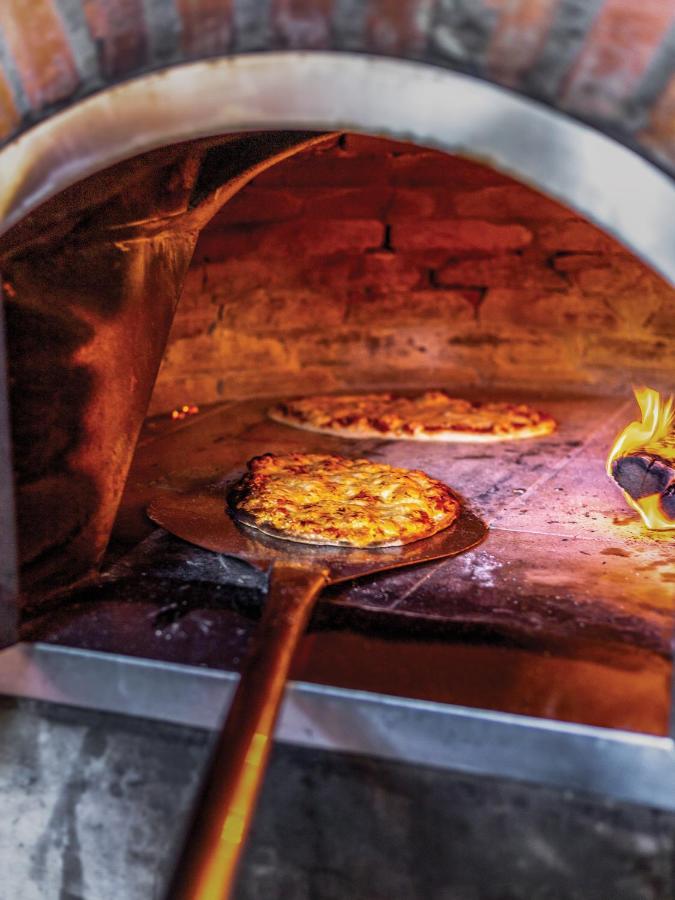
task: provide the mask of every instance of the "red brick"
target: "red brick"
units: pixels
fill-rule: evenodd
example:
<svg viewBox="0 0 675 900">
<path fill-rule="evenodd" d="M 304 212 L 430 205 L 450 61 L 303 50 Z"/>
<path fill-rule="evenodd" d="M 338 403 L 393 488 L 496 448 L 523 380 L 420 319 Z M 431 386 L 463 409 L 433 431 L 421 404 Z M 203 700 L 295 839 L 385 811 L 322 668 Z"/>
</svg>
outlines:
<svg viewBox="0 0 675 900">
<path fill-rule="evenodd" d="M 284 47 L 293 48 L 297 47 L 306 50 L 327 48 L 330 44 L 331 14 L 333 0 L 271 0 L 270 21 L 278 39 Z"/>
<path fill-rule="evenodd" d="M 670 288 L 670 296 L 663 300 L 656 310 L 649 317 L 646 324 L 655 334 L 661 336 L 675 337 L 675 292 Z M 675 358 L 675 347 L 670 353 L 669 357 L 671 366 L 673 358 Z"/>
<path fill-rule="evenodd" d="M 103 73 L 110 78 L 122 75 L 141 65 L 147 59 L 148 45 L 142 0 L 87 0 L 84 9 L 89 29 L 99 51 L 99 60 Z"/>
<path fill-rule="evenodd" d="M 458 291 L 425 290 L 407 290 L 400 292 L 394 290 L 374 299 L 366 298 L 352 299 L 347 309 L 347 323 L 352 324 L 389 326 L 408 325 L 415 326 L 421 332 L 426 322 L 451 322 L 453 330 L 461 324 L 472 324 L 475 319 L 475 311 L 473 305 Z"/>
<path fill-rule="evenodd" d="M 584 292 L 605 294 L 618 292 L 633 288 L 646 281 L 656 280 L 646 268 L 636 261 L 623 257 L 616 256 L 612 257 L 606 257 L 607 263 L 604 267 L 586 268 L 579 270 L 575 277 L 575 281 Z"/>
<path fill-rule="evenodd" d="M 324 360 L 327 366 L 351 370 L 357 368 L 372 377 L 373 368 L 378 371 L 420 366 L 428 367 L 431 359 L 438 358 L 438 328 L 428 329 L 426 336 L 420 333 L 419 322 L 413 321 L 406 323 L 395 321 L 393 315 L 391 324 L 379 325 L 370 327 L 356 326 L 328 331 L 323 334 L 308 332 L 300 335 L 294 346 L 301 365 L 315 365 L 318 359 Z"/>
<path fill-rule="evenodd" d="M 652 108 L 652 112 L 648 125 L 639 137 L 658 157 L 671 165 L 675 165 L 675 76 L 673 76 Z"/>
<path fill-rule="evenodd" d="M 503 334 L 487 360 L 488 371 L 494 381 L 503 380 L 507 383 L 515 386 L 520 385 L 528 390 L 549 386 L 558 387 L 562 384 L 587 383 L 587 374 L 581 371 L 579 355 L 579 342 L 551 332 L 550 326 L 543 331 L 539 330 L 523 331 L 505 339 Z M 483 379 L 486 373 L 481 372 Z"/>
<path fill-rule="evenodd" d="M 434 4 L 431 0 L 369 0 L 366 27 L 366 47 L 376 52 L 390 54 L 405 54 L 422 50 L 426 46 L 427 34 L 424 24 Z"/>
<path fill-rule="evenodd" d="M 195 260 L 190 267 L 181 299 L 181 304 L 190 307 L 206 302 L 217 304 L 230 297 L 245 297 L 255 291 L 261 289 L 280 289 L 304 285 L 304 274 L 308 266 L 303 257 L 290 257 L 275 258 L 273 265 L 268 264 L 267 259 L 260 254 L 232 255 L 225 260 L 210 261 L 206 263 Z M 309 265 L 315 265 L 314 260 Z"/>
<path fill-rule="evenodd" d="M 646 337 L 659 337 L 658 332 L 655 336 L 649 324 L 653 316 L 661 305 L 663 294 L 652 284 L 642 283 L 635 287 L 623 292 L 616 292 L 610 291 L 585 294 L 586 300 L 590 302 L 599 299 L 616 315 L 625 334 L 636 337 L 641 333 Z"/>
<path fill-rule="evenodd" d="M 560 4 L 560 0 L 523 0 L 514 3 L 510 0 L 492 0 L 492 8 L 499 8 L 499 18 L 486 54 L 486 67 L 491 76 L 500 82 L 513 86 L 518 84 L 522 76 L 535 62 L 545 42 L 556 10 Z"/>
<path fill-rule="evenodd" d="M 345 291 L 352 299 L 361 296 L 378 297 L 391 291 L 402 291 L 428 284 L 427 272 L 404 255 L 383 251 L 366 253 L 342 254 L 308 269 L 304 274 L 303 279 L 307 284 L 317 287 L 325 287 L 338 292 Z"/>
<path fill-rule="evenodd" d="M 245 188 L 226 203 L 206 227 L 205 231 L 225 225 L 282 221 L 296 217 L 303 210 L 303 201 L 297 191 L 281 190 L 270 188 L 256 188 L 255 183 Z"/>
<path fill-rule="evenodd" d="M 394 189 L 391 204 L 387 216 L 388 221 L 393 222 L 399 220 L 426 218 L 445 219 L 458 217 L 455 201 L 458 192 L 450 187 L 426 186 L 424 187 L 409 188 L 399 187 Z"/>
<path fill-rule="evenodd" d="M 391 161 L 393 184 L 408 187 L 428 186 L 437 187 L 471 188 L 512 183 L 512 181 L 494 170 L 479 163 L 435 151 L 428 151 L 424 153 L 400 156 Z"/>
<path fill-rule="evenodd" d="M 451 253 L 492 252 L 513 250 L 523 248 L 532 242 L 532 232 L 520 225 L 498 225 L 478 220 L 454 220 L 441 219 L 423 221 L 416 223 L 404 223 L 392 225 L 391 244 L 396 249 L 416 249 L 433 248 L 444 249 Z"/>
<path fill-rule="evenodd" d="M 548 329 L 560 329 L 606 330 L 617 328 L 617 319 L 611 308 L 606 305 L 600 297 L 586 298 L 577 290 L 559 291 L 511 289 L 496 288 L 488 291 L 480 310 L 480 319 L 483 326 L 490 327 L 493 323 L 509 330 L 533 327 Z"/>
<path fill-rule="evenodd" d="M 634 0 L 606 0 L 587 36 L 583 49 L 574 66 L 563 89 L 563 105 L 585 115 L 621 120 L 625 112 L 625 101 L 631 98 L 675 20 L 675 4 L 667 0 L 642 0 L 637 7 Z"/>
<path fill-rule="evenodd" d="M 315 188 L 295 189 L 295 195 L 302 199 L 306 217 L 312 219 L 386 219 L 393 192 L 386 185 L 372 188 L 333 188 L 329 189 Z"/>
<path fill-rule="evenodd" d="M 218 308 L 204 301 L 198 310 L 187 310 L 183 308 L 181 299 L 172 326 L 169 338 L 169 343 L 179 340 L 189 339 L 208 332 L 210 328 L 215 327 L 218 321 Z"/>
<path fill-rule="evenodd" d="M 330 330 L 340 325 L 345 318 L 346 299 L 341 292 L 320 292 L 309 286 L 274 289 L 261 288 L 245 297 L 227 297 L 222 304 L 221 316 L 224 328 L 244 329 L 253 334 L 261 335 L 271 332 L 279 336 L 305 329 L 311 331 Z"/>
<path fill-rule="evenodd" d="M 382 245 L 384 238 L 384 225 L 380 222 L 365 220 L 322 220 L 320 228 L 315 221 L 303 221 L 265 225 L 238 226 L 203 233 L 195 252 L 195 259 L 225 259 L 229 257 L 248 254 L 279 256 L 287 256 L 293 260 L 307 256 L 321 256 L 339 252 L 372 249 Z"/>
<path fill-rule="evenodd" d="M 603 263 L 606 258 L 605 254 L 595 253 L 563 253 L 560 255 L 555 255 L 550 258 L 550 263 L 556 271 L 564 273 L 575 273 L 586 268 L 595 268 Z"/>
<path fill-rule="evenodd" d="M 456 292 L 477 311 L 483 302 L 485 297 L 485 289 L 481 287 L 457 287 Z"/>
<path fill-rule="evenodd" d="M 405 250 L 398 248 L 394 251 L 397 257 L 401 257 L 406 259 L 409 265 L 412 265 L 429 270 L 436 270 L 447 264 L 452 254 L 448 251 L 447 247 L 438 248 L 438 247 Z"/>
<path fill-rule="evenodd" d="M 438 213 L 440 208 L 441 215 L 454 212 L 454 205 L 451 192 L 435 189 L 435 190 L 420 188 L 414 189 L 398 188 L 390 194 L 390 203 L 387 213 L 387 221 L 391 222 L 402 221 L 410 219 L 430 218 Z"/>
<path fill-rule="evenodd" d="M 611 337 L 599 331 L 588 336 L 588 346 L 585 354 L 588 362 L 594 365 L 604 366 L 611 372 L 615 371 L 619 358 L 631 373 L 631 379 L 638 384 L 647 380 L 642 373 L 645 371 L 652 372 L 660 370 L 666 374 L 667 381 L 671 384 L 673 351 L 672 343 L 661 338 L 638 337 L 634 335 L 627 337 Z"/>
<path fill-rule="evenodd" d="M 0 71 L 0 139 L 4 138 L 12 132 L 18 124 L 20 117 L 14 100 L 13 93 L 9 84 L 5 77 L 4 73 Z"/>
<path fill-rule="evenodd" d="M 206 273 L 206 268 L 202 265 L 194 263 L 190 267 L 184 282 L 179 302 L 178 311 L 182 314 L 188 314 L 192 311 L 208 304 L 209 298 L 207 290 Z"/>
<path fill-rule="evenodd" d="M 550 268 L 544 260 L 534 260 L 526 259 L 519 255 L 502 255 L 494 257 L 464 260 L 447 265 L 435 273 L 435 283 L 448 286 L 473 286 L 515 288 L 563 289 L 567 286 L 566 280 Z"/>
<path fill-rule="evenodd" d="M 616 241 L 595 227 L 583 221 L 576 219 L 545 226 L 538 231 L 538 240 L 541 247 L 549 251 L 582 252 L 588 253 L 605 252 L 621 252 L 622 248 Z"/>
<path fill-rule="evenodd" d="M 291 362 L 288 344 L 277 334 L 267 333 L 252 334 L 250 330 L 239 327 L 235 329 L 219 327 L 210 334 L 203 334 L 186 340 L 173 342 L 169 349 L 163 365 L 183 375 L 187 372 L 198 374 L 208 372 L 222 378 L 228 368 L 231 370 L 242 367 L 243 360 L 249 371 L 268 370 L 268 385 L 275 368 L 283 369 Z M 231 360 L 237 360 L 239 365 L 233 364 Z M 198 399 L 191 401 L 199 403 Z"/>
<path fill-rule="evenodd" d="M 0 4 L 0 29 L 19 73 L 24 90 L 31 106 L 35 109 L 60 101 L 74 93 L 79 85 L 79 78 L 69 41 L 58 13 L 51 0 L 31 0 L 29 7 L 24 0 L 4 0 Z"/>
<path fill-rule="evenodd" d="M 221 52 L 229 47 L 232 30 L 233 0 L 176 0 L 177 9 L 182 21 L 182 44 L 185 54 L 192 56 L 201 56 Z"/>
<path fill-rule="evenodd" d="M 514 184 L 485 188 L 472 192 L 457 194 L 455 198 L 455 207 L 459 215 L 470 217 L 482 217 L 498 221 L 516 221 L 520 219 L 540 220 L 561 219 L 569 219 L 571 214 L 568 209 L 533 190 L 522 185 Z"/>
</svg>

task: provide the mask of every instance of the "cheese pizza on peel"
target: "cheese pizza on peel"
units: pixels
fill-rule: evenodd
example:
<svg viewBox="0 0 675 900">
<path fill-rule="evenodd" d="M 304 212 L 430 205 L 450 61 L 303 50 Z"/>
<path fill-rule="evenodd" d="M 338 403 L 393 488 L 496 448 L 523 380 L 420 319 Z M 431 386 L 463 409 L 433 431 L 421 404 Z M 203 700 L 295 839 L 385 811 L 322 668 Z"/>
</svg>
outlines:
<svg viewBox="0 0 675 900">
<path fill-rule="evenodd" d="M 375 393 L 351 395 L 324 395 L 310 396 L 279 403 L 267 412 L 272 419 L 301 429 L 351 438 L 389 438 L 399 440 L 474 442 L 491 442 L 530 438 L 549 434 L 555 430 L 556 422 L 552 417 L 525 404 L 468 400 L 451 396 L 443 390 L 431 390 L 411 397 L 392 393 Z"/>
<path fill-rule="evenodd" d="M 305 543 L 363 548 L 397 546 L 428 537 L 451 525 L 459 514 L 460 503 L 448 487 L 420 471 L 394 467 L 364 459 L 351 459 L 334 455 L 298 453 L 281 455 L 268 454 L 250 459 L 247 472 L 230 494 L 230 504 L 237 519 L 272 536 Z"/>
</svg>

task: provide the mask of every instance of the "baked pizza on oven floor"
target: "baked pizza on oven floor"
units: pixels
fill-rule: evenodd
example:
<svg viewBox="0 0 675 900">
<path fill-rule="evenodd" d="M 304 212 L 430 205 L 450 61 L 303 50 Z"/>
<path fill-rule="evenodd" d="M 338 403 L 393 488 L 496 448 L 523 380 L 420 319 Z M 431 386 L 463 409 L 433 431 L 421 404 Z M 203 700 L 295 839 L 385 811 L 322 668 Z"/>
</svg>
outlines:
<svg viewBox="0 0 675 900">
<path fill-rule="evenodd" d="M 351 459 L 334 455 L 292 453 L 284 455 L 267 454 L 249 460 L 247 473 L 231 492 L 230 503 L 236 518 L 272 536 L 305 543 L 358 547 L 382 547 L 402 545 L 430 536 L 452 524 L 459 514 L 460 503 L 448 487 L 420 471 L 394 467 L 364 459 Z"/>
<path fill-rule="evenodd" d="M 396 440 L 493 442 L 529 438 L 545 435 L 555 430 L 556 422 L 552 417 L 525 404 L 468 400 L 452 396 L 442 390 L 431 390 L 414 396 L 405 396 L 392 393 L 377 393 L 346 395 L 316 395 L 278 403 L 267 412 L 272 419 L 301 429 L 353 438 L 389 437 Z"/>
</svg>

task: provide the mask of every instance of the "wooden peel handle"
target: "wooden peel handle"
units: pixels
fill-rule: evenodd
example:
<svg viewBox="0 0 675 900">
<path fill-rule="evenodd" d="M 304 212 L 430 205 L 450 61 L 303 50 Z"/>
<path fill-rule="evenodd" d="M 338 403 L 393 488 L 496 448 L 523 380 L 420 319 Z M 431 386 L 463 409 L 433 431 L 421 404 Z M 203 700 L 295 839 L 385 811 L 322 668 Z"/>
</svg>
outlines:
<svg viewBox="0 0 675 900">
<path fill-rule="evenodd" d="M 293 654 L 306 625 L 315 601 L 327 581 L 328 571 L 289 565 L 274 565 L 263 615 L 254 635 L 254 644 L 248 657 L 223 728 L 217 742 L 194 812 L 181 855 L 166 895 L 169 900 L 224 900 L 230 896 L 233 889 L 237 866 L 253 816 L 272 744 L 274 728 Z"/>
</svg>

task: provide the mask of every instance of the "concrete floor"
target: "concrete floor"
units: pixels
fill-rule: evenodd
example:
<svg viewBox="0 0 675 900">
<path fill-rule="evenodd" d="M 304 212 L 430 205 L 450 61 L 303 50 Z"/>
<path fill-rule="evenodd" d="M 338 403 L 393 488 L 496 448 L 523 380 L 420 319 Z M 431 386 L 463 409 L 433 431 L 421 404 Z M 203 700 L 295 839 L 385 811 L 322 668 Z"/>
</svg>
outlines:
<svg viewBox="0 0 675 900">
<path fill-rule="evenodd" d="M 674 894 L 675 816 L 547 788 L 279 745 L 275 750 L 235 900 L 524 900 L 671 900 Z M 0 801 L 3 813 L 0 829 L 0 900 L 158 900 L 211 736 L 207 732 L 5 698 L 0 703 Z"/>
</svg>

